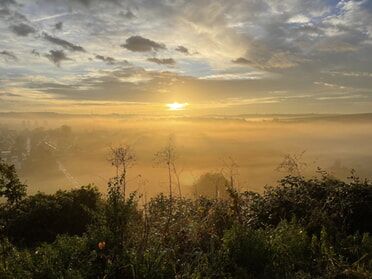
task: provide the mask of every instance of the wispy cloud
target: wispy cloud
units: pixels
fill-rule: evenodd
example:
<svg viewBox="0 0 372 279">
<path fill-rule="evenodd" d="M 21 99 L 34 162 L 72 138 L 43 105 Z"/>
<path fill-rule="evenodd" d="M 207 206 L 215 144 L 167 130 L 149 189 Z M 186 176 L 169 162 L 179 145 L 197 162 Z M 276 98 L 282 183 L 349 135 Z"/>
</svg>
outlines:
<svg viewBox="0 0 372 279">
<path fill-rule="evenodd" d="M 117 61 L 115 58 L 107 56 L 106 57 L 101 55 L 95 55 L 95 58 L 104 62 L 108 65 L 112 66 L 115 65 L 129 66 L 130 64 L 129 62 L 125 60 L 123 61 Z"/>
<path fill-rule="evenodd" d="M 8 62 L 11 61 L 16 61 L 18 60 L 17 57 L 13 52 L 4 50 L 5 51 L 1 51 L 0 54 L 2 56 L 4 60 Z"/>
<path fill-rule="evenodd" d="M 360 95 L 345 95 L 341 96 L 328 96 L 318 97 L 315 99 L 323 101 L 324 100 L 344 100 L 357 99 L 361 99 L 366 98 L 366 96 Z"/>
<path fill-rule="evenodd" d="M 289 107 L 299 111 L 311 107 L 305 103 L 312 101 L 314 110 L 327 110 L 326 106 L 320 106 L 336 93 L 346 93 L 367 98 L 348 98 L 337 95 L 337 105 L 341 110 L 356 99 L 360 102 L 351 109 L 369 111 L 372 69 L 372 11 L 368 1 L 309 1 L 305 0 L 287 1 L 266 0 L 260 1 L 195 1 L 143 0 L 135 1 L 113 0 L 28 1 L 22 0 L 0 0 L 0 24 L 3 28 L 0 55 L 0 83 L 9 85 L 0 87 L 0 94 L 21 92 L 12 89 L 33 90 L 33 94 L 66 100 L 105 100 L 139 102 L 171 102 L 176 97 L 183 102 L 219 103 L 228 98 L 236 98 L 236 102 L 248 103 L 256 99 L 263 98 L 260 107 L 273 108 L 284 111 Z M 30 72 L 54 81 L 41 83 L 30 77 Z M 287 92 L 273 98 L 273 92 Z M 19 84 L 19 77 L 24 77 L 23 84 Z M 315 96 L 305 99 L 299 96 Z"/>
<path fill-rule="evenodd" d="M 21 95 L 13 93 L 5 92 L 7 93 L 0 93 L 0 96 L 9 97 L 21 97 Z"/>
<path fill-rule="evenodd" d="M 252 80 L 261 79 L 265 78 L 268 74 L 267 72 L 259 71 L 251 71 L 253 72 L 249 72 L 241 73 L 242 72 L 236 73 L 227 73 L 215 74 L 202 77 L 199 79 L 206 80 Z"/>
<path fill-rule="evenodd" d="M 85 52 L 85 49 L 82 47 L 71 43 L 65 40 L 55 37 L 53 37 L 48 34 L 44 32 L 43 34 L 43 38 L 48 41 L 52 43 L 60 46 L 71 51 L 76 51 Z"/>
<path fill-rule="evenodd" d="M 176 64 L 176 61 L 172 58 L 161 58 L 163 59 L 155 58 L 150 58 L 146 59 L 150 62 L 151 62 L 162 65 L 167 65 L 172 66 Z"/>
<path fill-rule="evenodd" d="M 55 19 L 60 17 L 69 16 L 76 14 L 75 12 L 65 12 L 63 13 L 59 13 L 51 15 L 39 17 L 39 18 L 32 19 L 29 21 L 33 22 L 37 22 L 50 20 Z M 57 27 L 56 25 L 54 26 Z M 58 22 L 57 24 L 59 24 Z M 59 28 L 55 28 L 57 29 Z"/>
</svg>

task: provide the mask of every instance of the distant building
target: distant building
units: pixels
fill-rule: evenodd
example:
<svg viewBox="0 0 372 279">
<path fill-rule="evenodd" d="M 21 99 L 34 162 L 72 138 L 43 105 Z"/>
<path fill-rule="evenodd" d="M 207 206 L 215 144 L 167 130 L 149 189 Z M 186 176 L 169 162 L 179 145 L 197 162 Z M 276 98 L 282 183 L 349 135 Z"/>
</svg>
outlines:
<svg viewBox="0 0 372 279">
<path fill-rule="evenodd" d="M 11 160 L 11 151 L 1 151 L 0 155 L 1 159 L 1 162 L 4 163 L 9 164 Z"/>
<path fill-rule="evenodd" d="M 17 170 L 21 169 L 22 164 L 17 155 L 12 155 L 11 151 L 7 150 L 5 151 L 1 151 L 0 155 L 1 159 L 1 162 L 10 165 L 14 165 Z"/>
</svg>

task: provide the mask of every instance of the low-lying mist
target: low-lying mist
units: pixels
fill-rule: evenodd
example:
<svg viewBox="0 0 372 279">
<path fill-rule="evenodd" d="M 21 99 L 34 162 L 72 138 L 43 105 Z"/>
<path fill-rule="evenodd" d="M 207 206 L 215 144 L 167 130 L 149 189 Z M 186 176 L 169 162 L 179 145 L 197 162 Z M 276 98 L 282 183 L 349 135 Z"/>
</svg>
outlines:
<svg viewBox="0 0 372 279">
<path fill-rule="evenodd" d="M 236 187 L 242 190 L 262 191 L 265 185 L 272 185 L 289 173 L 276 170 L 285 155 L 297 156 L 303 165 L 302 174 L 308 177 L 315 176 L 318 166 L 337 177 L 343 179 L 350 175 L 350 170 L 355 169 L 362 178 L 372 178 L 372 144 L 372 120 L 368 119 L 330 118 L 315 116 L 278 118 L 266 117 L 262 119 L 255 117 L 159 118 L 128 117 L 112 116 L 108 117 L 90 116 L 38 116 L 27 117 L 20 115 L 16 117 L 0 117 L 1 136 L 14 135 L 16 143 L 9 147 L 3 142 L 2 149 L 26 149 L 18 172 L 22 181 L 28 185 L 28 193 L 32 194 L 38 191 L 51 193 L 59 189 L 68 189 L 82 185 L 93 184 L 105 193 L 109 178 L 115 176 L 115 169 L 108 161 L 110 147 L 115 147 L 126 144 L 132 146 L 137 158 L 135 165 L 127 172 L 128 191 L 136 191 L 150 196 L 159 192 L 168 192 L 168 179 L 166 167 L 154 166 L 153 155 L 165 147 L 169 138 L 173 138 L 177 154 L 175 165 L 179 174 L 182 192 L 191 198 L 195 194 L 192 185 L 204 173 L 221 173 L 229 179 L 233 174 Z"/>
</svg>

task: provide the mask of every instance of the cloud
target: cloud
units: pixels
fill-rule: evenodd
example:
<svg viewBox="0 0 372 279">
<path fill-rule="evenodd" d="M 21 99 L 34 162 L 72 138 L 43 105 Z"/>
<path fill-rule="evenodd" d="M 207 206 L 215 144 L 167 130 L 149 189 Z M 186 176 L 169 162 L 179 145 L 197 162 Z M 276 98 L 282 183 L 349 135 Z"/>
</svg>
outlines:
<svg viewBox="0 0 372 279">
<path fill-rule="evenodd" d="M 93 0 L 72 0 L 69 2 L 82 5 L 87 7 L 93 3 L 95 1 Z"/>
<path fill-rule="evenodd" d="M 297 14 L 299 15 L 295 15 L 288 20 L 287 23 L 306 23 L 310 22 L 310 19 L 307 17 L 301 14 Z"/>
<path fill-rule="evenodd" d="M 16 4 L 17 3 L 13 0 L 0 0 L 0 6 L 7 6 L 12 4 Z"/>
<path fill-rule="evenodd" d="M 175 50 L 182 53 L 186 54 L 190 54 L 188 49 L 186 47 L 182 46 L 178 46 Z"/>
<path fill-rule="evenodd" d="M 20 23 L 22 24 L 14 25 L 10 26 L 10 30 L 14 33 L 20 36 L 28 36 L 28 34 L 33 33 L 37 32 L 36 31 L 33 27 L 28 25 L 24 23 Z"/>
<path fill-rule="evenodd" d="M 101 4 L 103 2 L 110 2 L 115 4 L 119 4 L 120 2 L 120 0 L 106 0 L 102 1 L 98 0 L 70 0 L 69 2 L 76 4 L 79 4 L 83 6 L 88 7 L 92 5 L 93 4 Z"/>
<path fill-rule="evenodd" d="M 150 73 L 141 68 L 133 67 L 126 68 L 121 68 L 101 70 L 97 69 L 97 70 L 92 69 L 90 72 L 84 75 L 75 76 L 64 83 L 50 81 L 46 82 L 40 81 L 40 82 L 29 79 L 27 87 L 36 89 L 39 91 L 54 95 L 58 99 L 85 100 L 103 100 L 107 101 L 122 100 L 131 101 L 146 100 L 148 97 L 153 98 L 153 93 L 155 84 L 151 83 L 153 79 L 152 73 Z M 147 87 L 148 81 L 150 83 Z"/>
<path fill-rule="evenodd" d="M 372 77 L 372 73 L 366 72 L 329 72 L 329 74 L 334 75 L 339 75 L 347 77 Z"/>
<path fill-rule="evenodd" d="M 9 51 L 4 50 L 6 51 L 1 51 L 0 54 L 6 62 L 8 62 L 12 60 L 12 61 L 16 61 L 18 60 L 16 56 L 13 52 Z"/>
<path fill-rule="evenodd" d="M 64 60 L 71 60 L 71 59 L 67 57 L 63 50 L 50 50 L 49 53 L 51 54 L 46 54 L 45 57 L 46 57 L 58 67 L 60 67 L 60 63 Z"/>
<path fill-rule="evenodd" d="M 247 65 L 251 65 L 252 63 L 251 61 L 245 58 L 241 57 L 238 58 L 234 60 L 232 60 L 233 63 L 238 64 Z"/>
<path fill-rule="evenodd" d="M 165 45 L 163 44 L 158 43 L 149 39 L 141 37 L 142 36 L 132 36 L 127 39 L 126 40 L 126 44 L 121 45 L 121 47 L 123 47 L 131 51 L 136 52 L 141 52 L 156 51 L 164 49 L 166 49 Z"/>
<path fill-rule="evenodd" d="M 0 16 L 6 16 L 10 15 L 10 11 L 6 8 L 2 9 L 0 9 Z"/>
<path fill-rule="evenodd" d="M 217 74 L 202 77 L 201 80 L 226 80 L 230 81 L 235 80 L 253 80 L 264 79 L 268 74 L 265 72 L 257 71 L 253 71 L 255 72 L 237 73 Z"/>
<path fill-rule="evenodd" d="M 94 98 L 105 98 L 108 87 L 112 98 L 135 98 L 150 91 L 154 96 L 159 92 L 175 92 L 172 86 L 164 85 L 164 81 L 171 83 L 173 78 L 168 79 L 162 76 L 155 78 L 156 73 L 174 65 L 172 71 L 184 76 L 176 78 L 193 77 L 184 85 L 176 83 L 180 95 L 194 94 L 194 98 L 204 102 L 219 100 L 228 95 L 245 98 L 254 92 L 263 96 L 268 92 L 276 90 L 288 91 L 292 95 L 313 93 L 322 96 L 327 92 L 337 91 L 330 84 L 363 89 L 371 88 L 372 81 L 370 77 L 372 41 L 371 9 L 365 11 L 361 8 L 369 1 L 341 1 L 305 0 L 283 1 L 275 0 L 253 1 L 224 0 L 186 1 L 160 0 L 120 0 L 121 6 L 109 0 L 71 0 L 67 1 L 45 0 L 32 1 L 18 0 L 19 5 L 10 5 L 13 1 L 0 0 L 0 25 L 3 29 L 1 50 L 10 50 L 20 58 L 16 69 L 0 68 L 0 78 L 14 81 L 13 70 L 23 74 L 36 71 L 53 78 L 55 82 L 70 84 L 76 81 L 79 85 L 70 92 L 69 88 L 51 87 L 39 88 L 54 94 L 60 92 L 74 98 L 90 99 L 88 87 L 95 89 Z M 134 70 L 127 78 L 114 70 L 129 68 L 120 65 L 130 65 L 124 58 L 138 66 L 146 67 L 146 74 Z M 34 27 L 36 33 L 19 32 L 29 37 L 18 37 L 24 43 L 14 43 L 16 30 L 10 30 L 10 26 Z M 51 65 L 50 61 L 58 66 L 74 66 L 74 72 L 63 71 Z M 79 59 L 69 62 L 63 62 L 81 54 L 84 49 L 90 53 L 83 56 L 90 59 Z M 11 56 L 1 53 L 0 62 L 14 60 Z M 161 83 L 149 81 L 148 85 L 141 81 L 150 77 Z M 17 11 L 23 13 L 29 20 L 23 20 Z M 330 75 L 335 71 L 343 71 L 343 75 Z M 220 92 L 218 96 L 207 92 Z M 88 79 L 79 83 L 83 76 Z M 170 97 L 163 93 L 160 98 Z M 320 84 L 313 83 L 319 81 L 328 83 Z M 98 69 L 106 71 L 104 76 Z"/>
<path fill-rule="evenodd" d="M 16 1 L 10 0 L 0 0 L 0 10 L 0 16 L 2 16 L 3 18 L 0 17 L 0 21 L 2 19 L 10 19 L 13 21 L 18 22 L 22 22 L 22 21 L 26 22 L 28 21 L 26 17 L 22 14 L 16 11 L 22 4 L 18 4 Z"/>
<path fill-rule="evenodd" d="M 359 48 L 358 47 L 350 43 L 330 39 L 325 41 L 324 41 L 316 46 L 316 50 L 320 51 L 321 52 L 342 52 L 355 51 Z"/>
<path fill-rule="evenodd" d="M 131 19 L 136 18 L 136 15 L 129 9 L 124 13 L 122 10 L 119 14 L 119 15 L 127 19 Z"/>
<path fill-rule="evenodd" d="M 48 41 L 54 44 L 56 44 L 62 46 L 62 47 L 71 51 L 76 51 L 85 52 L 85 50 L 83 47 L 76 45 L 73 44 L 65 40 L 50 36 L 50 35 L 44 32 L 43 33 L 43 38 Z"/>
<path fill-rule="evenodd" d="M 170 92 L 188 92 L 186 97 L 178 99 L 179 102 L 210 102 L 210 100 L 223 102 L 226 97 L 252 98 L 268 96 L 267 92 L 272 86 L 266 81 L 260 81 L 260 73 L 251 72 L 245 74 L 245 79 L 238 80 L 241 75 L 236 76 L 233 85 L 231 81 L 234 77 L 215 77 L 205 80 L 190 77 L 167 71 L 158 72 L 136 67 L 128 67 L 102 70 L 96 69 L 92 69 L 87 73 L 83 75 L 77 75 L 62 84 L 56 81 L 46 82 L 35 82 L 34 79 L 27 78 L 26 83 L 27 87 L 52 95 L 57 99 L 84 100 L 124 101 L 145 102 L 155 102 L 166 103 L 175 96 L 171 96 Z M 279 90 L 286 90 L 279 84 L 275 87 Z M 228 85 L 232 86 L 228 93 L 226 91 Z M 247 93 L 246 87 L 252 89 Z M 190 92 L 189 88 L 194 88 Z"/>
<path fill-rule="evenodd" d="M 105 56 L 107 57 L 100 55 L 95 55 L 95 58 L 104 62 L 108 65 L 112 66 L 114 65 L 118 65 L 129 66 L 130 64 L 129 62 L 125 60 L 123 61 L 116 61 L 113 57 Z"/>
<path fill-rule="evenodd" d="M 62 30 L 63 24 L 63 22 L 59 22 L 54 25 L 54 26 L 56 30 Z"/>
<path fill-rule="evenodd" d="M 162 65 L 175 65 L 176 63 L 176 61 L 172 58 L 166 58 L 162 59 L 154 58 L 148 58 L 147 60 L 154 63 Z"/>
<path fill-rule="evenodd" d="M 269 44 L 263 40 L 257 40 L 252 42 L 248 51 L 246 57 L 249 57 L 249 61 L 251 61 L 251 66 L 261 69 L 270 70 L 286 69 L 298 66 L 302 63 L 307 61 L 305 57 L 302 57 L 301 53 L 296 53 L 296 51 L 286 46 L 282 46 L 283 49 L 277 48 L 278 42 Z M 240 59 L 235 60 L 235 62 L 246 63 L 248 59 L 244 58 L 246 60 Z"/>
<path fill-rule="evenodd" d="M 9 97 L 21 97 L 21 95 L 7 92 L 5 93 L 0 93 L 0 96 Z"/>
<path fill-rule="evenodd" d="M 314 99 L 318 100 L 322 100 L 320 101 L 327 100 L 341 100 L 358 99 L 362 99 L 366 98 L 366 96 L 360 95 L 343 95 L 339 96 L 331 96 L 317 97 Z"/>
<path fill-rule="evenodd" d="M 103 60 L 102 61 L 106 62 L 107 65 L 115 65 L 115 59 L 111 57 L 105 57 L 100 55 L 96 55 L 95 58 L 99 60 Z"/>
<path fill-rule="evenodd" d="M 40 56 L 40 53 L 34 49 L 31 51 L 31 54 L 34 54 L 36 56 Z"/>
</svg>

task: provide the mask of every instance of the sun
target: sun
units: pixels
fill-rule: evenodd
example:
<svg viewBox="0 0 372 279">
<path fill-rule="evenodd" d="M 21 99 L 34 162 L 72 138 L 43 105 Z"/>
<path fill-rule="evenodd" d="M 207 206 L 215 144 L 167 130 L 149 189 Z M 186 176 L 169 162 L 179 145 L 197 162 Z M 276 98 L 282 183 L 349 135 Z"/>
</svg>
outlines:
<svg viewBox="0 0 372 279">
<path fill-rule="evenodd" d="M 180 110 L 184 110 L 187 105 L 188 107 L 188 103 L 181 103 L 175 102 L 171 104 L 166 104 L 166 106 L 170 109 L 167 109 L 173 111 Z"/>
</svg>

